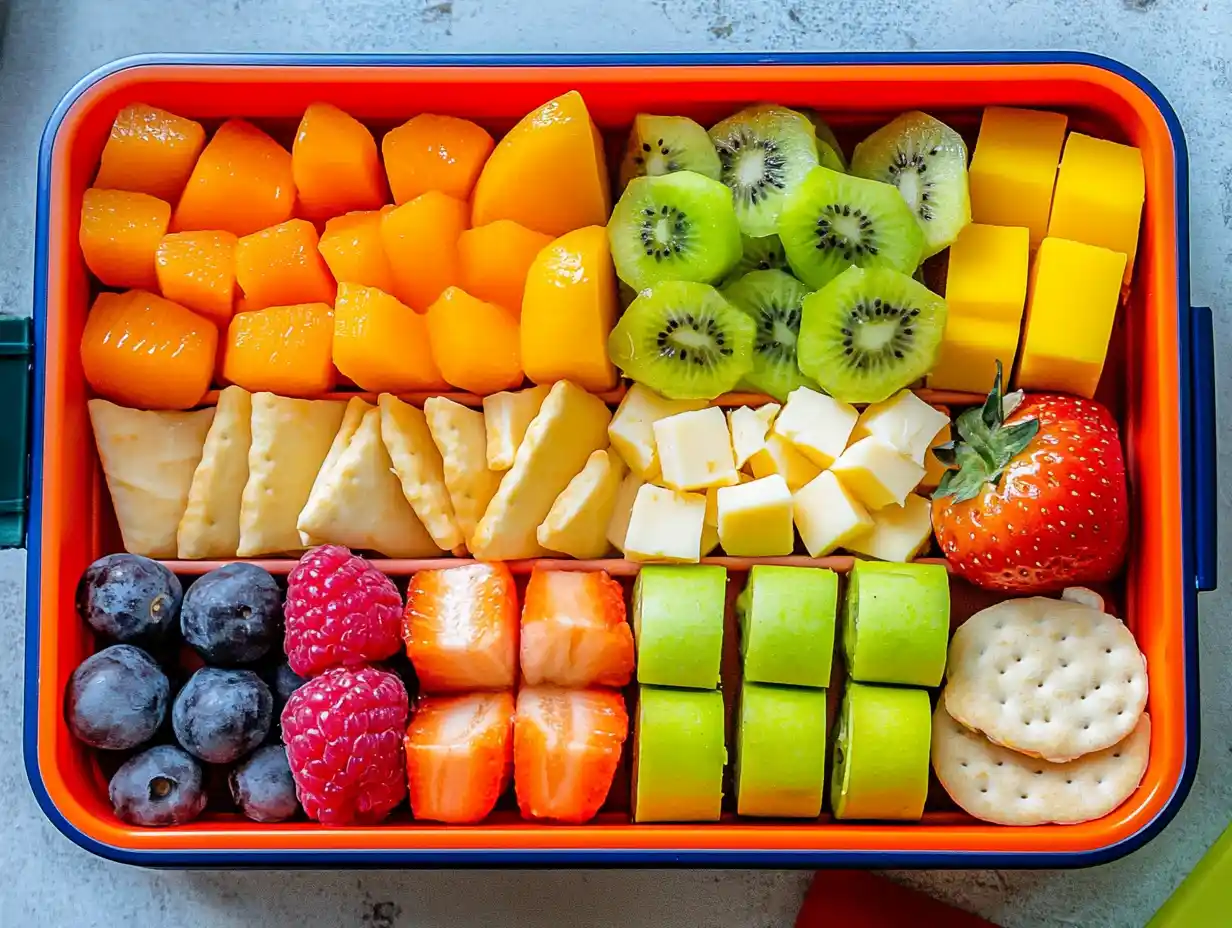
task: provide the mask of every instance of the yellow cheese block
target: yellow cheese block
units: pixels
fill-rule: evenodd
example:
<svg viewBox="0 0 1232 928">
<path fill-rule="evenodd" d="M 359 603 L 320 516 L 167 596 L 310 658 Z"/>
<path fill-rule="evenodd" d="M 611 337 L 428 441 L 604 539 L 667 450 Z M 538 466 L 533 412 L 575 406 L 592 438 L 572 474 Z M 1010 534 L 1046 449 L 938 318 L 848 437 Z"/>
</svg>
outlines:
<svg viewBox="0 0 1232 928">
<path fill-rule="evenodd" d="M 969 182 L 973 223 L 1025 227 L 1030 231 L 1031 248 L 1037 247 L 1047 233 L 1053 190 L 1067 125 L 1067 116 L 1057 113 L 1002 107 L 987 107 L 984 112 L 969 172 Z"/>
<path fill-rule="evenodd" d="M 1027 288 L 1029 261 L 1029 234 L 1027 228 L 971 224 L 964 228 L 950 250 L 946 288 L 948 311 L 946 328 L 937 359 L 927 379 L 930 388 L 966 391 L 984 394 L 992 387 L 998 359 L 1006 372 L 1013 368 Z"/>
<path fill-rule="evenodd" d="M 1144 168 L 1140 151 L 1136 148 L 1071 132 L 1066 144 L 1057 178 L 1048 236 L 1097 246 L 1127 255 L 1123 281 L 1128 286 L 1136 251 L 1145 194 Z"/>
<path fill-rule="evenodd" d="M 1027 390 L 1055 390 L 1089 398 L 1094 395 L 1103 367 L 1118 302 L 1126 260 L 1125 254 L 1085 244 L 1049 237 L 1044 240 L 1034 259 L 1028 296 L 1025 327 L 1016 385 Z"/>
</svg>

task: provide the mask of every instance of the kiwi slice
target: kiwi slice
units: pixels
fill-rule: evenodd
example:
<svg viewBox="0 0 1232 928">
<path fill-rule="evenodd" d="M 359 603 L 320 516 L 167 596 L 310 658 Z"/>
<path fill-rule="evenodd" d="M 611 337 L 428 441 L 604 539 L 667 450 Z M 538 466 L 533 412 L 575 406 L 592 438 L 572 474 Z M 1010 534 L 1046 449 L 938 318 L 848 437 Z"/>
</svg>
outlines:
<svg viewBox="0 0 1232 928">
<path fill-rule="evenodd" d="M 850 267 L 831 281 L 826 287 L 804 298 L 797 351 L 799 368 L 835 398 L 847 402 L 879 402 L 923 376 L 933 365 L 944 331 L 947 314 L 946 301 L 907 275 L 889 269 Z"/>
<path fill-rule="evenodd" d="M 753 271 L 777 269 L 790 273 L 783 247 L 777 235 L 770 235 L 757 238 L 745 236 L 742 241 L 742 255 L 736 265 L 720 286 L 724 286 Z"/>
<path fill-rule="evenodd" d="M 638 177 L 630 181 L 614 208 L 607 227 L 613 260 L 619 278 L 637 291 L 663 280 L 680 280 L 710 283 L 719 280 L 735 266 L 742 253 L 740 232 L 730 190 L 724 184 L 691 171 L 680 171 L 668 174 Z"/>
<path fill-rule="evenodd" d="M 753 319 L 757 328 L 753 349 L 753 365 L 743 380 L 748 386 L 785 402 L 789 393 L 800 386 L 817 387 L 814 382 L 800 372 L 797 362 L 796 349 L 801 319 L 801 304 L 810 291 L 795 278 L 779 269 L 753 270 L 722 289 L 722 294 L 730 303 Z"/>
<path fill-rule="evenodd" d="M 797 277 L 813 288 L 821 288 L 849 266 L 885 267 L 909 274 L 919 265 L 923 247 L 923 234 L 909 207 L 893 186 L 816 167 L 788 198 L 779 220 L 779 234 L 790 266 Z"/>
<path fill-rule="evenodd" d="M 786 197 L 819 161 L 816 139 L 811 123 L 799 113 L 781 106 L 760 104 L 742 110 L 712 127 L 709 133 L 720 160 L 722 181 L 731 189 L 742 232 L 746 235 L 756 237 L 774 234 L 778 217 Z"/>
<path fill-rule="evenodd" d="M 847 161 L 841 145 L 832 129 L 816 111 L 811 109 L 803 109 L 798 111 L 807 118 L 813 126 L 818 142 L 820 160 L 822 165 L 843 172 L 847 171 Z M 829 149 L 829 157 L 835 163 L 827 163 L 828 159 L 825 149 Z"/>
<path fill-rule="evenodd" d="M 671 399 L 712 399 L 733 389 L 752 370 L 755 321 L 733 306 L 710 285 L 686 281 L 664 281 L 642 291 L 626 310 L 608 338 L 609 357 L 626 376 Z"/>
<path fill-rule="evenodd" d="M 635 177 L 647 175 L 654 176 L 682 171 L 692 171 L 715 180 L 720 180 L 720 160 L 706 131 L 701 125 L 686 117 L 639 114 L 634 119 L 620 171 L 620 180 L 622 188 Z"/>
<path fill-rule="evenodd" d="M 959 134 L 944 123 L 922 112 L 914 111 L 903 114 L 859 143 L 854 150 L 851 171 L 859 176 L 895 185 L 913 212 L 924 234 L 925 246 L 923 257 L 934 255 L 953 243 L 963 227 L 971 222 L 967 147 Z"/>
</svg>

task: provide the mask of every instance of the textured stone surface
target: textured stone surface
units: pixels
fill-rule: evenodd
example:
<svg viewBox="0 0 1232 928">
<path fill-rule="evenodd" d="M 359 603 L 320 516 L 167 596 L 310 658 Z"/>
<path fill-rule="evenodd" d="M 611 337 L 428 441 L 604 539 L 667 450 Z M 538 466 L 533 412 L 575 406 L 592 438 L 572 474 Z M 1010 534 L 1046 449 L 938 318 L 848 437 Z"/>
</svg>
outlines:
<svg viewBox="0 0 1232 928">
<path fill-rule="evenodd" d="M 1225 0 L 868 0 L 847 5 L 801 0 L 537 0 L 34 0 L 13 0 L 0 77 L 0 310 L 27 313 L 30 301 L 36 145 L 46 116 L 64 91 L 86 71 L 115 57 L 140 52 L 266 51 L 449 52 L 1071 48 L 1112 54 L 1145 73 L 1173 102 L 1187 131 L 1192 165 L 1193 299 L 1223 308 L 1232 289 L 1232 154 L 1232 9 Z M 808 874 L 775 872 L 540 872 L 223 874 L 146 872 L 99 861 L 67 842 L 40 816 L 20 768 L 20 725 L 24 555 L 0 553 L 0 639 L 10 643 L 0 662 L 0 792 L 9 802 L 0 854 L 5 878 L 0 886 L 0 925 L 250 926 L 266 925 L 458 928 L 469 926 L 684 926 L 777 928 L 790 925 Z M 894 875 L 1011 926 L 1141 926 L 1232 816 L 1232 717 L 1232 631 L 1227 593 L 1205 596 L 1202 615 L 1203 755 L 1194 789 L 1179 817 L 1145 850 L 1116 864 L 1079 872 L 956 872 Z M 1223 409 L 1232 408 L 1232 381 L 1224 369 L 1217 388 Z M 1215 327 L 1221 357 L 1232 331 L 1222 312 Z M 1225 578 L 1230 568 L 1226 543 L 1219 559 Z M 1226 516 L 1231 502 L 1224 488 L 1219 509 Z"/>
</svg>

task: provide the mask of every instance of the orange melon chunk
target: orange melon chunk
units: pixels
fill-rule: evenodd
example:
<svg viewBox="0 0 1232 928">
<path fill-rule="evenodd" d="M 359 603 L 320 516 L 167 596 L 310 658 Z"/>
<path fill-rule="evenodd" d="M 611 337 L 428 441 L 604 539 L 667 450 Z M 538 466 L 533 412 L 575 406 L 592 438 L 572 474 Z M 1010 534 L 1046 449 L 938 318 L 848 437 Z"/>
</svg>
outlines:
<svg viewBox="0 0 1232 928">
<path fill-rule="evenodd" d="M 171 214 L 170 206 L 165 202 L 147 194 L 114 190 L 103 190 L 91 188 L 83 196 L 79 240 L 85 262 L 90 269 L 105 285 L 118 288 L 156 288 L 155 255 L 162 237 L 166 233 Z"/>
<path fill-rule="evenodd" d="M 291 219 L 296 205 L 291 154 L 263 131 L 243 120 L 233 119 L 222 124 L 200 155 L 174 213 L 172 225 L 174 231 L 220 229 L 244 236 Z"/>
<path fill-rule="evenodd" d="M 205 131 L 199 123 L 141 103 L 133 103 L 123 109 L 117 116 L 101 156 L 101 162 L 94 186 L 103 189 L 123 190 L 142 193 L 173 203 L 179 198 L 205 144 Z"/>
<path fill-rule="evenodd" d="M 380 234 L 382 216 L 394 207 L 388 206 L 381 210 L 353 212 L 327 220 L 317 247 L 337 282 L 355 283 L 392 293 L 395 285 L 393 274 Z"/>
<path fill-rule="evenodd" d="M 521 322 L 521 348 L 523 365 L 528 377 L 536 383 L 545 384 L 568 379 L 594 393 L 613 389 L 617 373 L 608 357 L 607 342 L 617 314 L 617 285 L 605 227 L 589 226 L 562 236 L 539 253 L 527 275 Z"/>
<path fill-rule="evenodd" d="M 461 287 L 483 301 L 495 303 L 519 317 L 527 273 L 539 252 L 552 241 L 551 237 L 523 227 L 509 220 L 499 220 L 493 223 L 463 232 L 458 241 Z"/>
<path fill-rule="evenodd" d="M 371 132 L 357 120 L 337 107 L 326 103 L 313 103 L 307 107 L 292 147 L 292 169 L 299 200 L 299 212 L 306 218 L 320 221 L 352 211 L 379 209 L 387 200 L 386 184 L 376 144 Z"/>
<path fill-rule="evenodd" d="M 459 282 L 458 238 L 467 227 L 468 211 L 466 203 L 440 192 L 430 191 L 384 214 L 381 225 L 381 236 L 394 278 L 394 296 L 417 311 L 426 311 L 445 289 Z"/>
<path fill-rule="evenodd" d="M 247 309 L 253 310 L 304 303 L 333 303 L 336 289 L 334 280 L 318 249 L 318 236 L 314 226 L 305 219 L 294 219 L 241 238 L 235 252 L 236 276 L 245 297 Z"/>
<path fill-rule="evenodd" d="M 273 307 L 236 314 L 229 327 L 223 374 L 226 380 L 253 392 L 266 391 L 289 397 L 313 397 L 329 391 L 335 383 L 336 374 L 332 361 L 332 345 L 334 328 L 333 309 L 326 302 Z"/>
<path fill-rule="evenodd" d="M 510 219 L 524 226 L 555 237 L 585 226 L 606 224 L 611 210 L 610 189 L 602 140 L 578 91 L 570 91 L 527 115 L 495 147 L 476 183 L 473 196 L 472 225 L 482 226 L 500 219 Z"/>
<path fill-rule="evenodd" d="M 426 318 L 379 289 L 343 282 L 339 287 L 335 307 L 333 357 L 338 370 L 365 391 L 396 393 L 444 390 L 449 389 L 432 357 Z"/>
<path fill-rule="evenodd" d="M 222 231 L 199 231 L 165 235 L 158 246 L 155 261 L 159 289 L 165 297 L 181 304 L 223 327 L 229 324 L 235 307 L 236 288 L 235 265 L 236 235 Z"/>
<path fill-rule="evenodd" d="M 125 406 L 149 410 L 184 410 L 197 406 L 208 388 L 213 370 L 218 338 L 216 326 L 179 304 L 143 290 L 123 294 L 103 293 L 98 296 L 86 320 L 81 343 L 81 359 L 86 380 L 99 395 Z"/>
<path fill-rule="evenodd" d="M 519 325 L 514 317 L 498 306 L 477 299 L 457 287 L 449 287 L 426 313 L 432 354 L 448 384 L 478 395 L 486 395 L 517 387 L 525 380 L 519 357 Z"/>
<path fill-rule="evenodd" d="M 493 136 L 475 123 L 457 117 L 428 114 L 421 114 L 387 133 L 382 142 L 382 152 L 392 194 L 397 205 L 408 202 L 428 191 L 438 191 L 463 200 L 467 199 L 494 145 Z"/>
</svg>

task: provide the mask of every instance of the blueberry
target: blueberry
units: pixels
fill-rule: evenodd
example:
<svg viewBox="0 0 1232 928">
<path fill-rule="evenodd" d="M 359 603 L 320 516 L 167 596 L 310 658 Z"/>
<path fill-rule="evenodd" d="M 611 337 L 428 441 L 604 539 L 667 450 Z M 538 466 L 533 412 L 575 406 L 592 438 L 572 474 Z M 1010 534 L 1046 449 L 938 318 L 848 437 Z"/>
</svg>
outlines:
<svg viewBox="0 0 1232 928">
<path fill-rule="evenodd" d="M 172 722 L 175 735 L 181 746 L 195 757 L 210 763 L 230 763 L 250 752 L 266 738 L 272 721 L 273 697 L 265 683 L 252 671 L 204 667 L 197 671 L 176 697 L 172 710 Z"/>
<path fill-rule="evenodd" d="M 143 826 L 183 825 L 196 819 L 205 808 L 207 799 L 201 768 L 191 756 L 179 748 L 171 745 L 160 745 L 134 756 L 121 766 L 109 783 L 109 796 L 116 814 L 122 821 Z"/>
<path fill-rule="evenodd" d="M 86 569 L 79 582 L 76 594 L 76 608 L 81 617 L 100 634 L 118 642 L 152 644 L 162 641 L 175 624 L 180 612 L 182 589 L 178 578 L 164 566 L 146 557 L 129 554 L 114 554 L 98 559 Z"/>
<path fill-rule="evenodd" d="M 283 661 L 272 670 L 269 679 L 276 701 L 275 706 L 279 713 L 289 699 L 297 689 L 306 683 L 307 679 L 298 675 L 292 670 L 287 662 Z"/>
<path fill-rule="evenodd" d="M 264 569 L 249 563 L 233 563 L 205 574 L 190 586 L 184 598 L 179 620 L 183 637 L 209 663 L 219 665 L 247 664 L 263 657 L 280 637 L 282 622 L 282 594 L 275 579 Z"/>
<path fill-rule="evenodd" d="M 81 741 L 95 748 L 126 751 L 151 739 L 165 720 L 170 694 L 170 685 L 167 677 L 155 661 L 144 651 L 131 645 L 113 645 L 91 656 L 75 669 L 67 686 L 65 716 L 71 731 Z"/>
<path fill-rule="evenodd" d="M 299 808 L 294 782 L 287 760 L 285 746 L 278 744 L 260 748 L 233 770 L 230 776 L 231 795 L 241 812 L 252 821 L 268 823 L 285 821 L 295 815 Z"/>
</svg>

